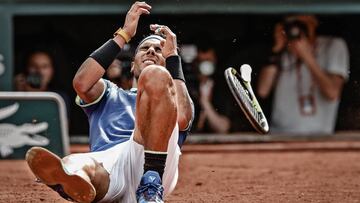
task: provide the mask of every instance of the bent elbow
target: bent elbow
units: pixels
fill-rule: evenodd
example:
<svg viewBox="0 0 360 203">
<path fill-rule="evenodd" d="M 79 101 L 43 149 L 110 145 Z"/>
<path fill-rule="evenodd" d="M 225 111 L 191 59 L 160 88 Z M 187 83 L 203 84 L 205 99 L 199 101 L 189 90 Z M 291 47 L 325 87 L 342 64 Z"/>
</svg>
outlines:
<svg viewBox="0 0 360 203">
<path fill-rule="evenodd" d="M 227 117 L 223 116 L 222 118 L 223 120 L 222 124 L 218 130 L 218 133 L 220 133 L 224 134 L 229 133 L 231 126 L 230 121 Z"/>
<path fill-rule="evenodd" d="M 330 101 L 337 101 L 339 98 L 339 96 L 334 94 L 332 95 L 328 95 L 327 99 Z"/>
<path fill-rule="evenodd" d="M 327 100 L 332 101 L 337 101 L 340 97 L 340 92 L 336 91 L 328 91 L 325 96 Z"/>
<path fill-rule="evenodd" d="M 180 130 L 184 130 L 188 128 L 191 122 L 192 118 L 190 115 L 190 117 L 186 115 L 179 115 L 178 118 L 178 125 Z"/>
<path fill-rule="evenodd" d="M 187 129 L 188 125 L 189 125 L 186 121 L 182 119 L 178 119 L 178 124 L 180 132 L 182 130 L 183 130 Z"/>
<path fill-rule="evenodd" d="M 193 115 L 192 110 L 188 110 L 185 112 L 181 113 L 179 112 L 177 120 L 178 121 L 178 125 L 180 130 L 184 130 L 190 127 L 188 126 L 192 124 L 191 123 L 193 119 Z"/>
<path fill-rule="evenodd" d="M 83 94 L 87 92 L 88 90 L 86 86 L 79 77 L 79 76 L 76 75 L 73 80 L 72 85 L 73 83 L 73 87 L 77 93 L 77 94 L 81 95 L 79 94 Z"/>
<path fill-rule="evenodd" d="M 227 125 L 225 126 L 224 126 L 216 130 L 216 132 L 221 134 L 225 134 L 229 133 L 230 127 L 231 126 Z"/>
</svg>

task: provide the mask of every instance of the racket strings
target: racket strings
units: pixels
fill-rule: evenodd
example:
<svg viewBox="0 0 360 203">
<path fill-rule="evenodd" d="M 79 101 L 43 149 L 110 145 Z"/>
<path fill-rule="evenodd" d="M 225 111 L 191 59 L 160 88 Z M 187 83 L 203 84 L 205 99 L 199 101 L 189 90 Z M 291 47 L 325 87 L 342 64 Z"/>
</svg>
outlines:
<svg viewBox="0 0 360 203">
<path fill-rule="evenodd" d="M 246 101 L 244 102 L 247 108 L 248 109 L 249 109 L 254 118 L 260 123 L 262 119 L 262 117 L 261 113 L 257 111 L 258 110 L 254 107 L 254 103 L 250 98 L 250 94 L 249 96 L 248 90 L 245 89 L 239 80 L 235 77 L 233 77 L 236 89 L 238 90 L 240 94 L 239 94 L 242 100 L 242 101 Z"/>
<path fill-rule="evenodd" d="M 268 133 L 269 129 L 266 118 L 262 111 L 260 106 L 252 90 L 250 82 L 247 82 L 241 79 L 243 78 L 238 74 L 236 70 L 230 67 L 225 72 L 225 77 L 228 85 L 232 93 L 240 107 L 251 124 L 257 131 L 263 134 Z"/>
</svg>

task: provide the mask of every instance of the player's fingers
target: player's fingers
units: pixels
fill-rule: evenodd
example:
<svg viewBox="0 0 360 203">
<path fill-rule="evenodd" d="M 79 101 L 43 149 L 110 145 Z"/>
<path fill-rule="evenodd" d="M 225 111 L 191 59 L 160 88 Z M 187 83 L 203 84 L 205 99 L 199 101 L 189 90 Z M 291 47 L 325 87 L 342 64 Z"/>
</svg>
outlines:
<svg viewBox="0 0 360 203">
<path fill-rule="evenodd" d="M 144 8 L 138 8 L 136 12 L 139 16 L 143 14 L 150 14 L 150 11 Z"/>
<path fill-rule="evenodd" d="M 150 29 L 156 33 L 154 34 L 162 35 L 166 37 L 167 38 L 176 38 L 176 36 L 170 29 L 170 28 L 164 25 L 152 24 L 151 26 L 150 24 Z"/>
<path fill-rule="evenodd" d="M 140 10 L 144 9 L 148 11 L 151 9 L 151 6 L 150 6 L 144 2 L 138 2 L 134 3 L 130 9 L 129 8 L 128 14 L 132 15 L 133 14 L 141 15 L 141 14 L 145 13 L 149 14 L 149 12 L 141 12 Z"/>
<path fill-rule="evenodd" d="M 162 25 L 155 24 L 151 24 L 150 27 L 151 30 L 155 32 L 154 33 L 161 36 L 166 37 L 166 32 L 164 32 L 164 29 Z"/>
<path fill-rule="evenodd" d="M 176 35 L 171 31 L 169 27 L 162 25 L 158 28 L 159 30 L 159 32 L 161 32 L 165 34 L 167 36 L 171 36 L 172 37 Z"/>
<path fill-rule="evenodd" d="M 162 39 L 160 41 L 160 46 L 163 47 L 164 47 L 165 43 L 165 41 L 166 40 Z"/>
<path fill-rule="evenodd" d="M 130 10 L 137 10 L 139 8 L 143 8 L 149 10 L 152 8 L 150 5 L 144 2 L 140 2 L 139 1 L 135 2 L 132 6 Z"/>
<path fill-rule="evenodd" d="M 158 24 L 150 24 L 150 29 L 151 31 L 155 31 L 159 26 Z"/>
<path fill-rule="evenodd" d="M 152 7 L 148 4 L 144 2 L 139 2 L 139 7 L 146 8 L 144 9 L 150 10 Z"/>
</svg>

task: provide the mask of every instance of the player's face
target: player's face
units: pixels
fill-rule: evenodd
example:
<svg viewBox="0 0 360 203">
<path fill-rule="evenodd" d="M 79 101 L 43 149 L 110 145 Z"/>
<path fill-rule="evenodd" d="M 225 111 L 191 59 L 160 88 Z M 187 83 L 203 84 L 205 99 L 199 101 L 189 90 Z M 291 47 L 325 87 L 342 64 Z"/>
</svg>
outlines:
<svg viewBox="0 0 360 203">
<path fill-rule="evenodd" d="M 134 61 L 132 67 L 132 71 L 136 79 L 137 78 L 138 78 L 140 74 L 143 69 L 150 65 L 158 65 L 165 66 L 165 59 L 162 54 L 162 48 L 160 44 L 160 40 L 156 39 L 149 39 L 144 42 L 140 45 L 136 54 L 135 53 Z"/>
</svg>

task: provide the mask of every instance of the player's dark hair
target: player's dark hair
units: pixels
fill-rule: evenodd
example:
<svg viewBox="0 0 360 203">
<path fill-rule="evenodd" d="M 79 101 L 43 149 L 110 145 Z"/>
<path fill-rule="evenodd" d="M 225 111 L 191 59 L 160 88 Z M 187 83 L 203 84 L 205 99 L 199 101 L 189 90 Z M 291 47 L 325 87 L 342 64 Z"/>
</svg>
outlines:
<svg viewBox="0 0 360 203">
<path fill-rule="evenodd" d="M 162 36 L 154 34 L 151 34 L 149 35 L 144 38 L 139 42 L 137 47 L 135 51 L 135 55 L 137 53 L 140 46 L 142 44 L 146 41 L 150 39 L 156 39 L 160 41 L 164 39 Z"/>
</svg>

